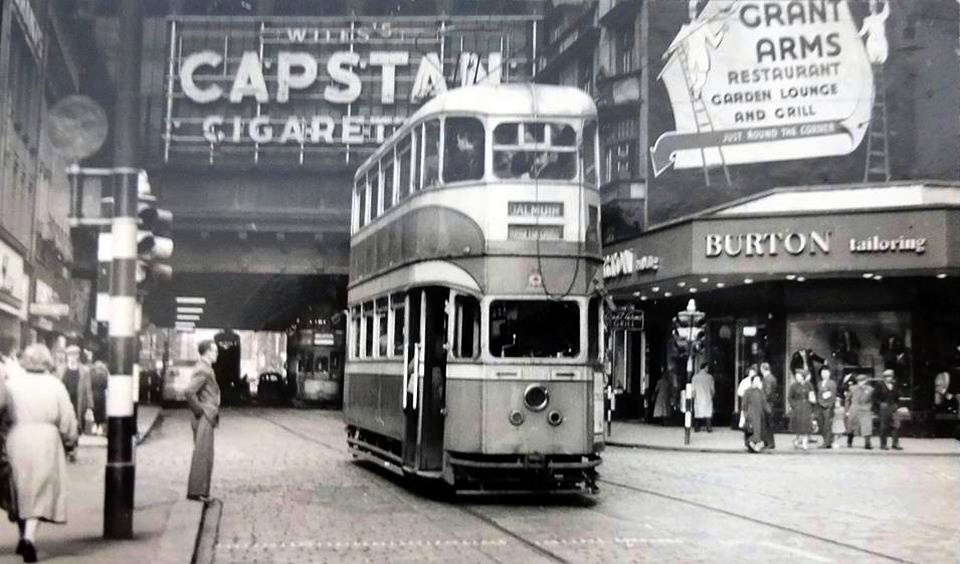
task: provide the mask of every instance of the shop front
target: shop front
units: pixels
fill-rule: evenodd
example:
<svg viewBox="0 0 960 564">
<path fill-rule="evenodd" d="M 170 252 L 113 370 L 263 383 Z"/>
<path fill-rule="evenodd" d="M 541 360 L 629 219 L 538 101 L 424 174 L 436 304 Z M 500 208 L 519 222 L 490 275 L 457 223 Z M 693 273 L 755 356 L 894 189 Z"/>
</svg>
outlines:
<svg viewBox="0 0 960 564">
<path fill-rule="evenodd" d="M 621 390 L 616 417 L 643 418 L 665 415 L 670 422 L 687 376 L 687 367 L 673 340 L 674 317 L 692 299 L 706 315 L 704 346 L 699 361 L 708 365 L 716 382 L 715 423 L 735 423 L 739 405 L 736 388 L 750 366 L 768 362 L 779 381 L 774 409 L 783 424 L 789 373 L 798 366 L 816 374 L 826 364 L 838 380 L 861 373 L 877 379 L 885 368 L 894 370 L 904 403 L 911 408 L 915 432 L 924 432 L 934 405 L 936 375 L 947 371 L 955 388 L 960 375 L 960 185 L 896 185 L 777 190 L 655 228 L 636 238 L 605 250 L 604 282 L 618 304 L 645 312 L 643 333 L 611 332 L 615 387 Z M 666 388 L 666 413 L 657 392 Z"/>
<path fill-rule="evenodd" d="M 0 337 L 11 337 L 18 346 L 22 346 L 22 323 L 26 320 L 27 312 L 27 295 L 29 280 L 25 273 L 23 256 L 8 244 L 0 240 Z"/>
</svg>

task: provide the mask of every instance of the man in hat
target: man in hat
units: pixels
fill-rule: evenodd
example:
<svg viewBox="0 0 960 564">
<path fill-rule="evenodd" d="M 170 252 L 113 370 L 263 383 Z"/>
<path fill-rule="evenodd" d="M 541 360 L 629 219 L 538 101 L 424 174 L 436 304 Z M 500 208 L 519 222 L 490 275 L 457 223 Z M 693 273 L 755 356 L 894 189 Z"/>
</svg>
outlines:
<svg viewBox="0 0 960 564">
<path fill-rule="evenodd" d="M 823 439 L 823 443 L 819 448 L 832 448 L 833 440 L 833 434 L 832 429 L 834 405 L 836 400 L 837 390 L 836 384 L 831 377 L 831 372 L 828 366 L 824 365 L 820 370 L 820 384 L 817 394 L 817 407 L 819 411 L 819 416 L 821 421 L 820 428 Z"/>
<path fill-rule="evenodd" d="M 93 409 L 93 395 L 91 378 L 89 368 L 81 363 L 81 348 L 74 343 L 65 349 L 65 364 L 57 368 L 57 374 L 67 390 L 72 404 L 75 410 L 80 433 L 85 433 L 85 414 L 87 409 Z"/>
<path fill-rule="evenodd" d="M 884 382 L 880 387 L 878 393 L 880 434 L 880 447 L 883 451 L 888 449 L 887 443 L 888 437 L 892 437 L 892 449 L 897 450 L 902 450 L 899 441 L 900 420 L 896 415 L 899 399 L 899 391 L 896 384 L 894 370 L 887 369 L 882 372 Z"/>
<path fill-rule="evenodd" d="M 198 351 L 200 356 L 185 392 L 185 399 L 194 416 L 192 422 L 194 434 L 194 448 L 188 482 L 187 497 L 192 500 L 209 501 L 210 486 L 214 457 L 214 428 L 218 425 L 220 400 L 220 391 L 213 368 L 218 356 L 218 347 L 212 339 L 199 342 Z"/>
<path fill-rule="evenodd" d="M 857 383 L 851 390 L 846 399 L 847 415 L 847 446 L 852 447 L 854 435 L 863 435 L 866 449 L 871 451 L 872 419 L 873 388 L 867 382 L 868 376 L 862 372 L 856 375 Z"/>
</svg>

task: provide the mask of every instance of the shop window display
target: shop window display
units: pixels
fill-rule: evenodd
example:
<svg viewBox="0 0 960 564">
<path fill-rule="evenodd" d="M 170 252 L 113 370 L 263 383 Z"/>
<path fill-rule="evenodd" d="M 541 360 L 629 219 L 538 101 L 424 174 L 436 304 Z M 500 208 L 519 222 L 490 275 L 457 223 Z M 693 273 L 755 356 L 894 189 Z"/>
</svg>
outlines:
<svg viewBox="0 0 960 564">
<path fill-rule="evenodd" d="M 833 370 L 842 395 L 845 382 L 855 381 L 857 374 L 864 373 L 873 381 L 879 381 L 881 372 L 888 368 L 894 370 L 901 396 L 909 396 L 913 381 L 911 357 L 911 322 L 909 312 L 884 312 L 852 313 L 800 314 L 791 316 L 788 321 L 788 355 L 791 371 L 798 366 L 808 366 L 816 386 L 820 367 L 825 364 Z"/>
</svg>

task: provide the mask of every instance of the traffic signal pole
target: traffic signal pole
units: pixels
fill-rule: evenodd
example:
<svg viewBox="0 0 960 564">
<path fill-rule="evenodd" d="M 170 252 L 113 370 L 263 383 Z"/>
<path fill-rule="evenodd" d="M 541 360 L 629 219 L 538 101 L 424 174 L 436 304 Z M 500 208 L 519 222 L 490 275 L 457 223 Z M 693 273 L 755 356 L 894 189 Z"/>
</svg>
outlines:
<svg viewBox="0 0 960 564">
<path fill-rule="evenodd" d="M 109 331 L 110 373 L 107 395 L 107 458 L 104 501 L 104 537 L 108 539 L 128 539 L 133 537 L 133 517 L 135 482 L 134 442 L 136 425 L 133 398 L 133 372 L 138 342 L 135 326 L 138 210 L 139 106 L 143 18 L 141 0 L 121 0 L 118 13 L 120 38 L 117 89 L 114 118 L 114 164 L 113 187 L 114 209 L 111 232 L 113 258 L 111 272 Z"/>
</svg>

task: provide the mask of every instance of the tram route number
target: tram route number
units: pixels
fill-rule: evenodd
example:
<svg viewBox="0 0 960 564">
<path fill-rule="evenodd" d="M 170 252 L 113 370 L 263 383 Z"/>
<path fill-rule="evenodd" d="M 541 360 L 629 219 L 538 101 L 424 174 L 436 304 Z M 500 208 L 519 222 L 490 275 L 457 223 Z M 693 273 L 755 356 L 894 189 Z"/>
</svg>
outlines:
<svg viewBox="0 0 960 564">
<path fill-rule="evenodd" d="M 640 310 L 616 310 L 606 314 L 605 322 L 607 327 L 615 330 L 642 331 L 644 328 L 644 312 Z"/>
</svg>

